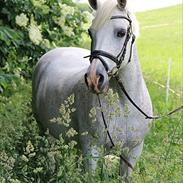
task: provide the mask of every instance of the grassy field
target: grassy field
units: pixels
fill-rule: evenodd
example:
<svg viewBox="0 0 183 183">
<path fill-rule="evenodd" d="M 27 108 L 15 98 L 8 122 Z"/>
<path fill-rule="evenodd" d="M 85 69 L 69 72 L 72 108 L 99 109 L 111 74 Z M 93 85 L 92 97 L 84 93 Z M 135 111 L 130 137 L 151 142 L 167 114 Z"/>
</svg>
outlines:
<svg viewBox="0 0 183 183">
<path fill-rule="evenodd" d="M 182 6 L 178 5 L 173 7 L 150 11 L 136 14 L 140 23 L 140 36 L 137 42 L 138 46 L 138 51 L 144 76 L 153 102 L 155 114 L 166 113 L 166 111 L 176 107 L 176 106 L 181 105 L 183 100 L 182 96 L 183 86 L 183 47 L 182 43 L 183 39 L 182 10 Z M 158 182 L 165 183 L 172 183 L 174 182 L 179 183 L 183 182 L 182 169 L 181 161 L 182 163 L 182 133 L 183 113 L 179 113 L 169 118 L 165 118 L 154 123 L 154 125 L 150 133 L 145 140 L 145 144 L 143 154 L 137 166 L 134 176 L 133 182 L 148 182 L 154 183 Z M 168 64 L 168 60 L 172 59 L 171 71 L 170 87 L 176 91 L 176 92 L 181 94 L 181 97 L 176 97 L 176 95 L 171 93 L 167 105 L 165 102 L 166 93 L 165 88 L 160 87 L 153 82 L 156 81 L 166 86 Z"/>
<path fill-rule="evenodd" d="M 170 87 L 180 94 L 183 90 L 183 64 L 182 41 L 183 41 L 182 12 L 181 5 L 173 7 L 145 12 L 136 14 L 140 23 L 141 33 L 137 42 L 139 55 L 144 75 L 153 103 L 155 114 L 161 113 L 165 113 L 170 110 L 181 104 L 183 99 L 182 96 L 178 97 L 174 94 L 170 93 L 169 101 L 165 105 L 165 100 L 166 94 L 165 89 L 153 83 L 156 81 L 166 86 L 168 61 L 171 57 L 172 62 L 171 73 Z M 16 173 L 12 171 L 17 171 L 16 176 L 23 176 L 28 177 L 30 172 L 34 172 L 34 178 L 43 175 L 47 177 L 50 170 L 50 165 L 46 161 L 49 157 L 45 156 L 52 146 L 46 138 L 42 138 L 38 135 L 36 123 L 27 129 L 25 123 L 30 123 L 34 120 L 30 117 L 31 111 L 30 105 L 31 95 L 31 85 L 30 80 L 26 85 L 24 80 L 22 84 L 10 90 L 11 95 L 0 96 L 0 179 L 0 183 L 6 175 L 10 176 Z M 144 150 L 141 157 L 136 166 L 133 174 L 132 183 L 183 183 L 182 166 L 182 160 L 183 150 L 182 145 L 183 117 L 183 113 L 178 113 L 170 118 L 164 118 L 155 122 L 150 133 L 145 140 Z M 22 154 L 28 156 L 25 152 L 27 143 L 30 139 L 34 145 L 36 154 L 35 157 L 30 157 L 30 161 L 22 160 Z M 18 168 L 13 170 L 12 159 L 7 156 L 13 157 L 16 161 L 13 165 Z M 117 183 L 116 179 L 111 178 L 110 182 Z M 41 165 L 46 173 L 40 171 Z M 4 169 L 5 165 L 8 166 L 9 169 Z M 37 165 L 39 169 L 33 170 Z M 88 41 L 83 44 L 86 47 Z M 14 182 L 10 178 L 8 182 Z M 43 182 L 43 179 L 39 179 L 39 182 Z M 39 150 L 41 146 L 42 151 Z M 6 153 L 4 156 L 4 150 Z M 8 160 L 6 163 L 4 160 Z M 45 159 L 40 158 L 45 157 Z"/>
<path fill-rule="evenodd" d="M 170 59 L 172 60 L 171 71 L 171 85 L 176 91 L 181 91 L 182 82 L 183 74 L 182 70 L 183 68 L 183 48 L 182 44 L 183 40 L 183 33 L 182 6 L 180 5 L 174 7 L 157 10 L 150 11 L 137 14 L 138 19 L 140 23 L 140 36 L 138 40 L 138 45 L 139 55 L 142 65 L 143 70 L 146 75 L 150 75 L 153 80 L 161 81 L 164 85 L 166 82 L 167 76 L 168 60 Z"/>
</svg>

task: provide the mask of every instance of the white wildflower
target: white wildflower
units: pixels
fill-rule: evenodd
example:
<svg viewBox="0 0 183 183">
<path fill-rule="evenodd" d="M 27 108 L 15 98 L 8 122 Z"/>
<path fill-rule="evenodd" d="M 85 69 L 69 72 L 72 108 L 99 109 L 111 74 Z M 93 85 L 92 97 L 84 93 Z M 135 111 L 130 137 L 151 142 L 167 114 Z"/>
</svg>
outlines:
<svg viewBox="0 0 183 183">
<path fill-rule="evenodd" d="M 34 151 L 34 147 L 31 141 L 29 140 L 27 143 L 26 149 L 25 149 L 27 154 L 28 154 Z"/>
<path fill-rule="evenodd" d="M 83 30 L 87 31 L 90 25 L 90 24 L 82 22 L 81 21 L 81 26 Z"/>
<path fill-rule="evenodd" d="M 34 152 L 32 153 L 31 153 L 27 156 L 30 158 L 37 156 L 36 155 L 36 153 Z"/>
<path fill-rule="evenodd" d="M 29 19 L 27 18 L 26 14 L 22 13 L 21 14 L 16 16 L 15 20 L 17 25 L 19 25 L 21 27 L 26 27 Z"/>
<path fill-rule="evenodd" d="M 86 130 L 85 132 L 81 133 L 81 136 L 85 136 L 89 134 L 88 133 Z"/>
<path fill-rule="evenodd" d="M 71 137 L 73 137 L 78 134 L 78 132 L 72 128 L 71 128 L 67 131 L 66 136 L 70 138 Z"/>
<path fill-rule="evenodd" d="M 74 36 L 74 33 L 72 28 L 67 26 L 63 26 L 65 27 L 62 27 L 62 31 L 63 30 L 65 35 L 69 37 Z"/>
<path fill-rule="evenodd" d="M 65 4 L 63 4 L 59 3 L 60 9 L 61 7 L 61 12 L 64 16 L 69 15 L 74 15 L 75 9 L 74 11 L 74 7 L 68 6 Z"/>
<path fill-rule="evenodd" d="M 96 114 L 96 108 L 94 107 L 92 108 L 91 109 L 89 113 L 89 116 L 92 121 L 92 123 L 96 122 L 96 116 L 97 112 Z"/>
<path fill-rule="evenodd" d="M 21 158 L 23 161 L 28 162 L 30 160 L 24 155 L 22 155 Z"/>
<path fill-rule="evenodd" d="M 39 173 L 43 171 L 43 167 L 39 167 L 35 169 L 32 171 L 36 174 Z"/>
<path fill-rule="evenodd" d="M 89 27 L 92 23 L 93 18 L 94 18 L 92 14 L 87 11 L 84 11 L 82 14 L 84 18 L 84 22 L 81 23 L 81 28 L 82 26 L 83 30 L 88 30 Z"/>
<path fill-rule="evenodd" d="M 32 42 L 37 45 L 39 45 L 43 39 L 42 36 L 41 32 L 38 26 L 37 26 L 33 24 L 33 25 L 30 26 L 29 31 L 29 37 Z"/>
<path fill-rule="evenodd" d="M 91 24 L 92 21 L 94 17 L 90 12 L 86 11 L 85 11 L 82 13 L 86 21 Z"/>
<path fill-rule="evenodd" d="M 22 183 L 17 179 L 10 179 L 10 182 L 13 183 Z"/>
<path fill-rule="evenodd" d="M 42 43 L 46 48 L 50 48 L 50 41 L 47 39 L 43 39 Z"/>
<path fill-rule="evenodd" d="M 107 168 L 110 175 L 111 177 L 116 172 L 119 166 L 119 157 L 117 157 L 112 155 L 108 155 L 106 156 L 105 157 L 105 165 Z"/>
<path fill-rule="evenodd" d="M 2 183 L 6 183 L 6 182 L 5 178 L 4 178 L 0 176 L 0 182 Z"/>
<path fill-rule="evenodd" d="M 77 142 L 73 140 L 68 144 L 71 149 L 73 149 L 77 144 Z"/>
<path fill-rule="evenodd" d="M 55 19 L 55 23 L 59 25 L 61 28 L 65 26 L 65 18 L 66 17 L 63 16 L 59 17 L 56 21 Z"/>
<path fill-rule="evenodd" d="M 36 7 L 40 7 L 45 4 L 46 0 L 32 0 L 33 5 Z"/>
</svg>

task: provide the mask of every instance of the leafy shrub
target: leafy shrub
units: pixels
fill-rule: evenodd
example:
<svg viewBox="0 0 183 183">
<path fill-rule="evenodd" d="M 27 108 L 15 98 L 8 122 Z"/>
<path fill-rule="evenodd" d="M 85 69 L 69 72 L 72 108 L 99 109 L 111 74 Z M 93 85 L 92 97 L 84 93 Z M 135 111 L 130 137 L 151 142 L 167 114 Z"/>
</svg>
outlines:
<svg viewBox="0 0 183 183">
<path fill-rule="evenodd" d="M 86 12 L 81 12 L 77 6 L 70 0 L 62 0 L 64 1 L 56 0 L 24 0 L 26 1 L 18 0 L 4 0 L 0 2 L 0 43 L 1 47 L 0 54 L 0 64 L 1 68 L 0 71 L 6 73 L 15 73 L 19 72 L 19 74 L 27 77 L 31 77 L 31 72 L 33 67 L 41 55 L 42 55 L 50 49 L 55 47 L 64 46 L 69 46 L 80 45 L 81 41 L 82 41 L 81 34 L 86 31 L 83 25 L 89 21 L 88 17 Z"/>
</svg>

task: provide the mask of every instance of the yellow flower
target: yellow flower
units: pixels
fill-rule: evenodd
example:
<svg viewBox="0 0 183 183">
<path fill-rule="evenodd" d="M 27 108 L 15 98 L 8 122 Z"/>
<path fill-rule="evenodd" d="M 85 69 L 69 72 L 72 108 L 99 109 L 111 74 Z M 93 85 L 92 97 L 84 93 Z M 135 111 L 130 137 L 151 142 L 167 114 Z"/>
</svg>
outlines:
<svg viewBox="0 0 183 183">
<path fill-rule="evenodd" d="M 17 25 L 19 25 L 21 27 L 26 27 L 29 19 L 27 17 L 24 13 L 20 13 L 22 14 L 16 16 L 15 20 Z"/>
<path fill-rule="evenodd" d="M 38 26 L 33 24 L 33 25 L 30 26 L 29 31 L 29 37 L 32 42 L 37 45 L 39 45 L 43 39 L 42 36 L 41 32 Z"/>
</svg>

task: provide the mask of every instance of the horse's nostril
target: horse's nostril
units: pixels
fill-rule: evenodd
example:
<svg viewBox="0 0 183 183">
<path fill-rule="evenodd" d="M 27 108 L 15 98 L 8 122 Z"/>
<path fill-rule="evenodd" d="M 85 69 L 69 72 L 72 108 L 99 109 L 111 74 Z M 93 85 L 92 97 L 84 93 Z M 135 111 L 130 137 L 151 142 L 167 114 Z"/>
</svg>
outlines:
<svg viewBox="0 0 183 183">
<path fill-rule="evenodd" d="M 101 87 L 104 81 L 104 76 L 101 74 L 99 74 L 99 79 L 98 83 L 99 87 Z"/>
<path fill-rule="evenodd" d="M 87 74 L 87 72 L 84 76 L 85 82 L 88 88 L 88 83 L 87 76 L 88 78 Z"/>
</svg>

